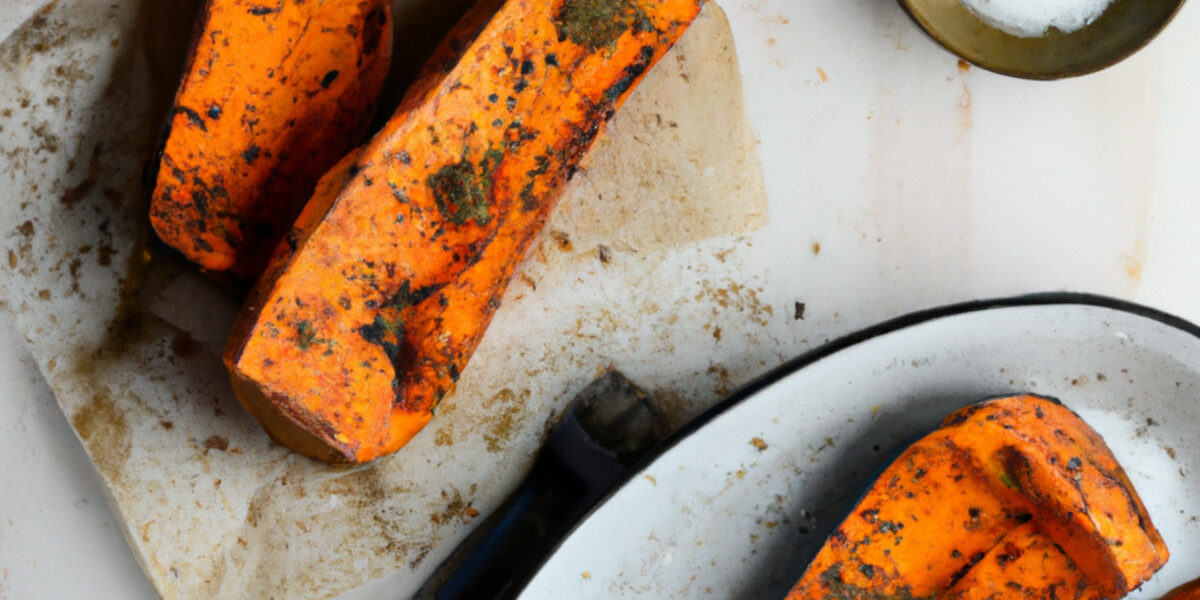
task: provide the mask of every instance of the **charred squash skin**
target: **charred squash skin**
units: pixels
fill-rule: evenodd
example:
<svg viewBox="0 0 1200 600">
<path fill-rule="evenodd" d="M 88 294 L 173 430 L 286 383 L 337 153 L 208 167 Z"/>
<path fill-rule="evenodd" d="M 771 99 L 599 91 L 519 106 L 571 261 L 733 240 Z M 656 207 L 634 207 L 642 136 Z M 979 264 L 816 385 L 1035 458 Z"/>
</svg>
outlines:
<svg viewBox="0 0 1200 600">
<path fill-rule="evenodd" d="M 388 70 L 392 45 L 391 0 L 312 0 L 306 1 L 208 0 L 203 10 L 191 54 L 173 105 L 154 177 L 149 220 L 160 239 L 206 270 L 252 279 L 260 273 L 274 247 L 313 192 L 316 179 L 365 138 L 376 100 Z"/>
<path fill-rule="evenodd" d="M 435 404 L 451 390 L 483 334 L 516 267 L 540 229 L 567 180 L 604 125 L 644 75 L 675 42 L 698 13 L 703 0 L 507 0 L 458 59 L 438 62 L 415 86 L 395 116 L 343 171 L 331 173 L 257 285 L 236 326 L 225 356 L 240 399 L 277 439 L 303 453 L 332 462 L 364 462 L 400 449 L 430 420 Z"/>
<path fill-rule="evenodd" d="M 788 596 L 789 600 L 897 599 L 980 600 L 991 598 L 1116 599 L 1124 596 L 1164 565 L 1169 553 L 1126 475 L 1102 439 L 1073 412 L 1052 400 L 1031 395 L 992 400 L 968 407 L 947 416 L 940 429 L 912 445 L 884 471 L 848 518 L 838 527 Z"/>
<path fill-rule="evenodd" d="M 1200 578 L 1181 586 L 1173 590 L 1164 597 L 1163 600 L 1200 600 Z"/>
</svg>

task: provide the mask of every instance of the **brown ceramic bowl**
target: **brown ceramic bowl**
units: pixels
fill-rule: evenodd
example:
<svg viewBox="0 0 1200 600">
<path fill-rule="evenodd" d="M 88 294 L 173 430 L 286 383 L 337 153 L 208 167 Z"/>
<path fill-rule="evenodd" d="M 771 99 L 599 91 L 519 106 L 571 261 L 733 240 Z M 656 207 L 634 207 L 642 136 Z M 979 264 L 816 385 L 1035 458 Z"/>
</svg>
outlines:
<svg viewBox="0 0 1200 600">
<path fill-rule="evenodd" d="M 1083 75 L 1103 69 L 1128 57 L 1152 40 L 1169 22 L 1183 4 L 1185 0 L 1115 0 L 1095 22 L 1071 33 L 1063 33 L 1052 27 L 1044 37 L 1025 38 L 1012 35 L 986 24 L 957 0 L 900 0 L 901 5 L 928 34 L 948 49 L 973 64 L 1002 74 L 1032 79 L 1054 79 Z"/>
</svg>

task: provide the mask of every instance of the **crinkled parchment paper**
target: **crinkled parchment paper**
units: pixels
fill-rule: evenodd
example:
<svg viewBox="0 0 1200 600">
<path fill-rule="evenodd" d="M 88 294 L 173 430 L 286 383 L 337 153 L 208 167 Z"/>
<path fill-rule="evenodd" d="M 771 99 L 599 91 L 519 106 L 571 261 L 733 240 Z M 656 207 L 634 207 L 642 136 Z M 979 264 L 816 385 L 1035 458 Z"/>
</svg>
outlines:
<svg viewBox="0 0 1200 600">
<path fill-rule="evenodd" d="M 604 367 L 616 366 L 667 401 L 678 423 L 715 402 L 730 386 L 763 369 L 765 359 L 744 349 L 776 311 L 758 301 L 755 283 L 736 279 L 742 235 L 766 223 L 761 171 L 742 108 L 740 77 L 728 22 L 714 3 L 616 116 L 520 272 L 474 359 L 430 426 L 399 454 L 356 469 L 332 468 L 295 455 L 271 441 L 237 404 L 218 357 L 238 305 L 237 298 L 180 263 L 149 249 L 142 174 L 169 102 L 197 2 L 60 0 L 46 4 L 21 0 L 0 22 L 0 81 L 0 271 L 2 299 L 104 481 L 135 555 L 160 593 L 167 598 L 328 598 L 387 575 L 395 598 L 411 593 L 468 531 L 475 515 L 492 510 L 519 479 L 561 408 Z M 419 44 L 414 33 L 444 28 L 465 2 L 398 1 L 398 73 L 411 72 Z"/>
</svg>

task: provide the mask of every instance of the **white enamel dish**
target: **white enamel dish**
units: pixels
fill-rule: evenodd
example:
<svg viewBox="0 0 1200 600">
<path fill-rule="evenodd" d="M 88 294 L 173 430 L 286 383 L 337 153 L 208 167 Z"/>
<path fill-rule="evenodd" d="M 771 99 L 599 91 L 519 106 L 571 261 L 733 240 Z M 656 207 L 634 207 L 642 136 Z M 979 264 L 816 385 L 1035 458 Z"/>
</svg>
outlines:
<svg viewBox="0 0 1200 600">
<path fill-rule="evenodd" d="M 666 450 L 648 462 L 574 530 L 525 589 L 521 598 L 782 598 L 876 472 L 906 444 L 933 428 L 951 410 L 989 396 L 1024 391 L 1054 396 L 1079 413 L 1106 440 L 1130 476 L 1173 555 L 1167 566 L 1130 598 L 1154 599 L 1180 583 L 1200 576 L 1200 402 L 1200 327 L 1150 309 L 1095 296 L 1056 294 L 958 305 L 911 315 L 859 333 L 801 357 L 748 386 L 676 436 Z"/>
</svg>

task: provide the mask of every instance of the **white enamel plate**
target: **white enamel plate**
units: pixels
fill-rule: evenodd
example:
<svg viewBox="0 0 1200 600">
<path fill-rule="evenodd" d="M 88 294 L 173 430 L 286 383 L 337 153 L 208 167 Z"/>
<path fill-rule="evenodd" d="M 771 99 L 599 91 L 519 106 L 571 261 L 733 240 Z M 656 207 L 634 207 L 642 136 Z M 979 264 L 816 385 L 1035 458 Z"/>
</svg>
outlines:
<svg viewBox="0 0 1200 600">
<path fill-rule="evenodd" d="M 960 305 L 908 316 L 851 336 L 801 357 L 747 387 L 678 435 L 668 449 L 646 464 L 574 530 L 526 588 L 521 598 L 782 598 L 873 476 L 902 448 L 931 429 L 951 410 L 990 396 L 1025 391 L 1057 397 L 1083 417 L 1105 439 L 1130 476 L 1172 552 L 1170 563 L 1130 599 L 1155 599 L 1178 584 L 1200 576 L 1200 408 L 1200 327 L 1143 307 L 1094 296 L 1056 294 Z"/>
</svg>

